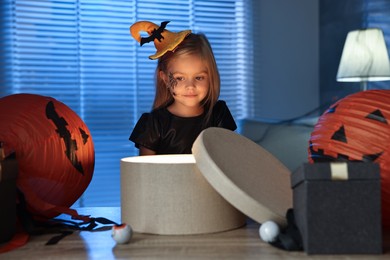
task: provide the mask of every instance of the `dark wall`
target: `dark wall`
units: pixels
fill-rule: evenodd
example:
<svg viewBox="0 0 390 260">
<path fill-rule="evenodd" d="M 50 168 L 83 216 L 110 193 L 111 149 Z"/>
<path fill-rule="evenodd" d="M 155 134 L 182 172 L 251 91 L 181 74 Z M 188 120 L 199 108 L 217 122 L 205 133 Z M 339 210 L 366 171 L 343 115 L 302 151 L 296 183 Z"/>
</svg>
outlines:
<svg viewBox="0 0 390 260">
<path fill-rule="evenodd" d="M 346 82 L 344 83 L 336 81 L 336 76 L 345 40 L 349 31 L 360 29 L 364 26 L 364 0 L 344 0 L 340 1 L 330 0 L 320 0 L 320 85 L 320 103 L 324 105 L 324 110 L 329 105 L 333 103 L 337 100 L 349 94 L 359 91 L 359 83 Z"/>
<path fill-rule="evenodd" d="M 284 120 L 293 118 L 303 115 L 319 106 L 319 4 L 319 0 L 255 0 L 253 4 L 253 28 L 254 32 L 253 61 L 254 91 L 251 98 L 254 108 L 248 116 L 257 118 L 275 120 Z"/>
</svg>

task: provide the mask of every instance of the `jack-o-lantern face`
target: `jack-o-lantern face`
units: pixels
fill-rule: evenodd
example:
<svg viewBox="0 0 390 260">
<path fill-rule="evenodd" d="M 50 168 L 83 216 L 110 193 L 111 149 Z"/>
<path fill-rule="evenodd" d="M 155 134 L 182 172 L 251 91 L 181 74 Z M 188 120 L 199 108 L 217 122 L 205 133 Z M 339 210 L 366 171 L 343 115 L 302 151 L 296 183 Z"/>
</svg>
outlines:
<svg viewBox="0 0 390 260">
<path fill-rule="evenodd" d="M 47 218 L 54 217 L 62 213 L 80 197 L 91 181 L 94 169 L 95 158 L 93 141 L 86 125 L 76 113 L 67 106 L 53 98 L 30 94 L 16 94 L 0 98 L 0 140 L 3 144 L 7 154 L 15 152 L 19 170 L 17 180 L 17 186 L 24 196 L 27 208 L 33 216 Z"/>
<path fill-rule="evenodd" d="M 372 153 L 360 153 L 363 152 L 370 152 L 369 147 L 365 147 L 361 150 L 356 150 L 357 141 L 361 143 L 364 139 L 354 139 L 350 140 L 349 136 L 354 136 L 351 134 L 347 136 L 347 132 L 356 130 L 352 125 L 350 128 L 347 122 L 340 122 L 339 127 L 333 132 L 331 131 L 326 134 L 330 134 L 329 139 L 329 148 L 326 153 L 324 149 L 318 148 L 316 152 L 314 143 L 316 139 L 313 132 L 311 141 L 310 142 L 310 158 L 313 162 L 340 161 L 345 161 L 376 162 L 379 157 L 384 153 L 378 149 L 381 147 L 373 146 Z M 368 124 L 375 124 L 371 120 L 376 121 L 383 125 L 384 131 L 388 124 L 380 109 L 377 109 L 368 113 L 362 120 L 367 120 Z M 325 113 L 321 119 L 325 118 L 329 114 L 337 113 L 336 112 L 338 105 L 334 105 L 328 110 Z M 370 135 L 375 135 L 375 133 L 370 132 L 365 134 L 369 141 L 374 139 L 374 136 L 367 136 Z M 333 151 L 332 147 L 335 147 L 336 142 L 338 147 L 337 151 Z M 340 120 L 348 121 L 347 117 Z M 378 151 L 375 151 L 376 148 Z M 322 134 L 321 138 L 323 138 Z"/>
<path fill-rule="evenodd" d="M 340 100 L 334 104 L 320 117 L 311 134 L 309 149 L 309 162 L 337 161 L 351 161 L 374 162 L 379 164 L 381 172 L 383 225 L 390 228 L 390 124 L 390 90 L 371 90 L 369 91 L 359 92 L 348 96 Z"/>
</svg>

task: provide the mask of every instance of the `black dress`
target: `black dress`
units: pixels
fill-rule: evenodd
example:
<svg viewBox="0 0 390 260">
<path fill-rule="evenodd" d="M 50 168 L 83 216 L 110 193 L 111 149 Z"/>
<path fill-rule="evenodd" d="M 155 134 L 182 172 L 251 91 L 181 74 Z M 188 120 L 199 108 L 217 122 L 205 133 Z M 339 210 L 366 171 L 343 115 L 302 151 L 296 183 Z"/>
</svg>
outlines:
<svg viewBox="0 0 390 260">
<path fill-rule="evenodd" d="M 220 99 L 214 106 L 211 117 L 208 123 L 204 125 L 205 114 L 194 117 L 182 117 L 176 116 L 169 112 L 166 107 L 154 110 L 150 113 L 143 113 L 137 123 L 129 139 L 134 142 L 136 147 L 142 146 L 156 152 L 156 154 L 191 154 L 192 144 L 200 133 L 205 129 L 209 127 L 220 127 L 232 130 L 232 131 L 236 130 L 237 126 L 225 102 Z"/>
</svg>

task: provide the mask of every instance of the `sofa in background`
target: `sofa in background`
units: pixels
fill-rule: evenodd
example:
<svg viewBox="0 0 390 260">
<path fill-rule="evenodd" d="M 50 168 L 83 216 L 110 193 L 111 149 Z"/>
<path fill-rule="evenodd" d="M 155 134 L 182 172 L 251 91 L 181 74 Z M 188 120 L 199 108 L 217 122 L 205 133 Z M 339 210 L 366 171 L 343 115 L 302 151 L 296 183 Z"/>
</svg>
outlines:
<svg viewBox="0 0 390 260">
<path fill-rule="evenodd" d="M 237 132 L 241 134 L 259 145 L 268 151 L 281 161 L 291 172 L 295 171 L 303 162 L 308 162 L 308 151 L 310 136 L 319 117 L 311 117 L 287 122 L 273 122 L 268 120 L 256 119 L 242 119 L 237 122 L 238 128 Z"/>
</svg>

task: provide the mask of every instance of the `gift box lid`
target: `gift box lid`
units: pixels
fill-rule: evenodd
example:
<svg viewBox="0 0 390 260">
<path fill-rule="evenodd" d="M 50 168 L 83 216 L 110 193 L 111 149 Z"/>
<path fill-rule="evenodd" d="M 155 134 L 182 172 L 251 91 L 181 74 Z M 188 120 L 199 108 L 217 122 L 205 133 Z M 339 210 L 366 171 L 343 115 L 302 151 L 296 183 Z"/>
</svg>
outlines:
<svg viewBox="0 0 390 260">
<path fill-rule="evenodd" d="M 236 208 L 249 217 L 260 223 L 270 220 L 272 220 L 282 225 L 286 224 L 285 215 L 287 210 L 292 207 L 292 191 L 290 187 L 290 171 L 277 159 L 273 155 L 251 140 L 230 130 L 212 127 L 205 130 L 200 134 L 194 143 L 192 148 L 192 152 L 195 158 L 197 166 L 202 174 L 216 191 Z"/>
<path fill-rule="evenodd" d="M 304 163 L 299 169 L 292 173 L 291 178 L 291 187 L 294 188 L 295 187 L 304 181 L 342 181 L 349 180 L 347 181 L 360 180 L 380 180 L 380 175 L 379 164 L 370 162 L 321 162 L 319 163 Z"/>
</svg>

